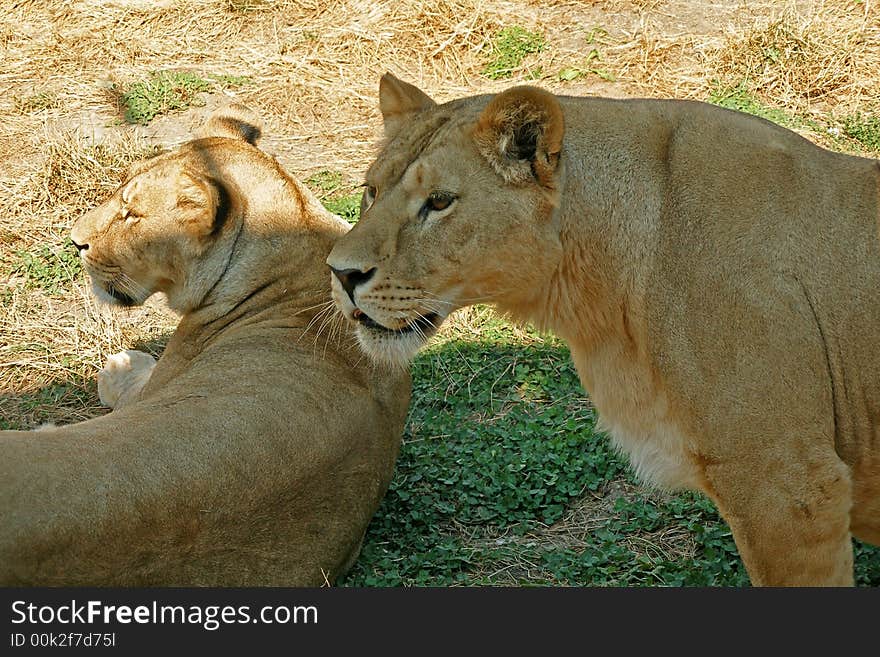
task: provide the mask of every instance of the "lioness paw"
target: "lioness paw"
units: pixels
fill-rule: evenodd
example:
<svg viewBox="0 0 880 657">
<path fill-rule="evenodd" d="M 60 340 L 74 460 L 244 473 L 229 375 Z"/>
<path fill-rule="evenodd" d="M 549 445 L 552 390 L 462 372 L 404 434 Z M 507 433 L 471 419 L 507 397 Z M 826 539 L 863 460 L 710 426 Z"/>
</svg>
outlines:
<svg viewBox="0 0 880 657">
<path fill-rule="evenodd" d="M 97 378 L 99 398 L 102 404 L 111 408 L 117 408 L 131 400 L 137 395 L 147 382 L 157 361 L 149 354 L 134 350 L 125 350 L 109 357 L 103 369 L 99 371 Z"/>
</svg>

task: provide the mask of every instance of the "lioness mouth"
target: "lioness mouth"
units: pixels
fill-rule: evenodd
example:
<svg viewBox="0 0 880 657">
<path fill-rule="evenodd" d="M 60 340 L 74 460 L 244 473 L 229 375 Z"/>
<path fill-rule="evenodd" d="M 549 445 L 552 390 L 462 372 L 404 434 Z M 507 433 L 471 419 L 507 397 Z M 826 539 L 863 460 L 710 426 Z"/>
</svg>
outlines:
<svg viewBox="0 0 880 657">
<path fill-rule="evenodd" d="M 105 290 L 112 299 L 121 306 L 126 307 L 137 305 L 137 300 L 112 285 L 106 285 Z"/>
<path fill-rule="evenodd" d="M 437 326 L 435 322 L 439 317 L 437 313 L 429 313 L 400 328 L 394 329 L 389 328 L 377 322 L 357 308 L 353 315 L 355 320 L 365 327 L 378 331 L 387 333 L 400 335 L 414 332 L 427 335 L 436 330 Z"/>
</svg>

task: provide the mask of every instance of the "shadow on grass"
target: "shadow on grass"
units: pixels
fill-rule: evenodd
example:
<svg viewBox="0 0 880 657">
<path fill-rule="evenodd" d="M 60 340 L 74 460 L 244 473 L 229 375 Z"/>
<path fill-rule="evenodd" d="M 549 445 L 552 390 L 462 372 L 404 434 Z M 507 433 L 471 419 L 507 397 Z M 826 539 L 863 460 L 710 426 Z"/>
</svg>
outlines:
<svg viewBox="0 0 880 657">
<path fill-rule="evenodd" d="M 47 385 L 36 391 L 8 391 L 0 394 L 0 430 L 28 430 L 48 422 L 60 425 L 70 424 L 106 414 L 109 410 L 100 403 L 97 391 L 97 381 L 95 376 L 87 377 L 67 372 L 62 372 Z M 139 340 L 128 348 L 149 353 L 158 359 L 174 331 L 170 330 L 146 339 Z"/>
<path fill-rule="evenodd" d="M 171 329 L 157 334 L 151 334 L 151 337 L 139 339 L 131 346 L 126 348 L 128 349 L 146 352 L 158 360 L 162 354 L 175 329 Z"/>
<path fill-rule="evenodd" d="M 18 392 L 6 392 L 0 395 L 0 430 L 26 430 L 35 428 L 43 423 L 50 422 L 61 425 L 85 420 L 103 414 L 97 395 L 96 381 L 79 376 L 65 376 L 36 391 Z"/>
<path fill-rule="evenodd" d="M 551 338 L 526 346 L 501 331 L 492 339 L 476 342 L 449 341 L 427 350 L 415 361 L 413 398 L 396 473 L 384 501 L 370 525 L 359 561 L 339 584 L 357 586 L 446 585 L 534 585 L 639 586 L 650 585 L 743 586 L 749 583 L 729 530 L 706 497 L 694 493 L 659 495 L 638 487 L 627 464 L 596 428 L 596 414 L 580 384 L 564 343 Z M 880 585 L 880 548 L 857 544 L 857 580 L 860 585 Z M 564 524 L 573 522 L 570 510 L 589 497 L 601 500 L 592 516 L 574 519 L 585 524 L 580 533 Z M 630 488 L 632 495 L 609 495 L 619 484 Z M 573 542 L 565 537 L 578 534 L 582 537 Z"/>
</svg>

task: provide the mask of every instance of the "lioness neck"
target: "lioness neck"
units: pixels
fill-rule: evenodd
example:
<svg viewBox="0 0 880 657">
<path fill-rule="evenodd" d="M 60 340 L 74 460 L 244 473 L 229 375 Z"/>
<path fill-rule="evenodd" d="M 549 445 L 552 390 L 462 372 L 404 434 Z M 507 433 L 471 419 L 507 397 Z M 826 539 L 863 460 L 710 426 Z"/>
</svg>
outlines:
<svg viewBox="0 0 880 657">
<path fill-rule="evenodd" d="M 661 120 L 644 121 L 652 135 L 638 134 L 626 129 L 615 119 L 620 113 L 603 107 L 607 100 L 595 98 L 595 104 L 570 103 L 563 99 L 566 115 L 589 114 L 572 125 L 591 125 L 590 131 L 571 131 L 566 136 L 564 158 L 559 179 L 560 201 L 551 220 L 557 223 L 562 254 L 550 279 L 537 286 L 528 304 L 512 309 L 512 314 L 535 323 L 542 329 L 552 331 L 584 351 L 600 348 L 610 340 L 626 340 L 628 349 L 642 349 L 646 338 L 642 321 L 645 295 L 654 258 L 665 194 L 657 182 L 663 177 L 645 175 L 646 168 L 661 167 L 663 154 L 650 152 L 651 144 L 664 143 L 663 133 L 671 133 L 671 125 Z M 643 111 L 638 106 L 627 111 Z"/>
<path fill-rule="evenodd" d="M 256 168 L 252 157 L 217 161 L 214 174 L 238 196 L 239 215 L 225 227 L 216 247 L 199 269 L 205 275 L 196 287 L 205 291 L 181 320 L 189 325 L 224 327 L 272 308 L 273 313 L 290 313 L 290 324 L 307 324 L 323 302 L 329 300 L 329 284 L 324 261 L 336 238 L 347 230 L 346 224 L 325 210 L 307 189 L 285 173 L 269 156 Z"/>
</svg>

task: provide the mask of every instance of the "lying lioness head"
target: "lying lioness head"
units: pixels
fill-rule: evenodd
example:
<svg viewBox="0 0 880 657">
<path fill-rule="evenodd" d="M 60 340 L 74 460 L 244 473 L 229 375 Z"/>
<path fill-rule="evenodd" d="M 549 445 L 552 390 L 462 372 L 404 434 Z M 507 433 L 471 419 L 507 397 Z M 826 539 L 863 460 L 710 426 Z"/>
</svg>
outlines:
<svg viewBox="0 0 880 657">
<path fill-rule="evenodd" d="M 325 211 L 308 191 L 255 145 L 260 130 L 242 108 L 231 108 L 211 117 L 204 138 L 192 140 L 173 152 L 135 164 L 109 199 L 76 222 L 71 234 L 99 297 L 117 305 L 139 304 L 159 290 L 183 317 L 158 362 L 142 352 L 126 351 L 111 357 L 99 376 L 99 395 L 114 411 L 91 421 L 32 432 L 0 431 L 0 583 L 7 585 L 320 585 L 333 582 L 357 557 L 365 531 L 391 479 L 409 400 L 409 375 L 365 363 L 347 331 L 326 323 L 331 302 L 324 260 L 347 224 Z"/>
<path fill-rule="evenodd" d="M 455 308 L 486 301 L 519 320 L 529 320 L 566 338 L 581 377 L 614 441 L 629 455 L 638 474 L 660 486 L 698 489 L 712 498 L 730 525 L 753 582 L 764 584 L 843 584 L 852 582 L 851 535 L 880 543 L 880 359 L 876 347 L 880 326 L 880 247 L 878 243 L 880 172 L 877 161 L 831 153 L 768 121 L 695 102 L 561 97 L 533 87 L 516 87 L 494 96 L 469 97 L 438 105 L 417 88 L 386 74 L 379 87 L 387 139 L 367 174 L 360 223 L 336 244 L 328 259 L 337 306 L 356 326 L 360 344 L 376 361 L 405 364 Z"/>
<path fill-rule="evenodd" d="M 262 199 L 255 192 L 265 191 L 265 171 L 248 172 L 246 168 L 258 157 L 261 164 L 273 166 L 270 160 L 254 147 L 261 133 L 256 120 L 245 107 L 233 106 L 213 115 L 205 128 L 212 138 L 190 142 L 179 149 L 132 165 L 124 176 L 124 182 L 107 201 L 81 217 L 73 227 L 70 237 L 80 253 L 97 298 L 111 304 L 124 306 L 139 305 L 155 292 L 165 292 L 171 308 L 181 314 L 190 312 L 203 302 L 208 291 L 217 281 L 229 259 L 231 242 L 240 232 L 245 212 L 277 213 L 272 196 Z M 223 165 L 236 167 L 238 175 L 221 181 L 217 176 Z M 265 207 L 249 208 L 255 198 Z"/>
</svg>

